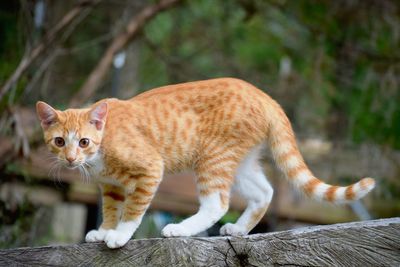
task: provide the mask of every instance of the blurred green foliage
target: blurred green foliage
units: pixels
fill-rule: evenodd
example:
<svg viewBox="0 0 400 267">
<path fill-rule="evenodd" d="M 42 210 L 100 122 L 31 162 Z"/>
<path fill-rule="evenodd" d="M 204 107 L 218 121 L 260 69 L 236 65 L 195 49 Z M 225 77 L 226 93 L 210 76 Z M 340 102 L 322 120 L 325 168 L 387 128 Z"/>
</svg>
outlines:
<svg viewBox="0 0 400 267">
<path fill-rule="evenodd" d="M 0 72 L 0 83 L 3 84 L 16 68 L 23 54 L 24 48 L 22 34 L 18 31 L 21 27 L 18 18 L 19 6 L 17 1 L 2 1 L 0 4 Z M 11 102 L 12 104 L 18 98 L 27 82 L 27 79 L 24 77 L 7 96 L 7 97 L 1 100 L 0 105 L 0 112 L 3 110 L 7 103 Z"/>
<path fill-rule="evenodd" d="M 139 70 L 138 77 L 141 91 L 166 84 L 225 76 L 242 78 L 265 90 L 282 104 L 296 128 L 300 128 L 305 135 L 321 135 L 334 140 L 351 140 L 355 142 L 371 142 L 400 149 L 400 92 L 399 88 L 400 70 L 400 26 L 399 3 L 395 1 L 339 1 L 233 0 L 221 1 L 205 0 L 201 1 L 186 1 L 177 8 L 161 13 L 147 25 L 139 42 Z M 44 97 L 64 108 L 71 95 L 80 87 L 108 44 L 112 34 L 109 27 L 124 8 L 122 4 L 106 2 L 90 14 L 70 36 L 65 37 L 57 61 L 51 66 L 46 88 L 36 88 L 25 101 L 32 102 Z M 6 1 L 1 3 L 0 20 L 0 34 L 2 41 L 0 45 L 0 81 L 4 82 L 17 65 L 29 40 L 35 41 L 26 25 L 33 22 L 22 10 L 17 2 Z M 38 66 L 34 66 L 19 82 L 2 103 L 2 108 L 9 103 L 20 102 L 24 92 Z M 49 21 L 56 21 L 72 4 L 64 2 L 62 8 L 55 4 L 49 4 L 48 9 L 53 15 Z M 109 79 L 98 92 L 100 97 L 108 96 Z M 117 31 L 123 27 L 123 21 L 119 21 L 113 29 Z"/>
<path fill-rule="evenodd" d="M 333 139 L 350 139 L 356 142 L 372 142 L 400 149 L 400 94 L 399 85 L 400 63 L 399 40 L 400 32 L 398 6 L 395 2 L 386 1 L 382 3 L 357 1 L 348 2 L 344 1 L 214 1 L 188 1 L 186 6 L 161 14 L 146 27 L 145 38 L 151 45 L 143 46 L 139 76 L 145 89 L 169 83 L 224 76 L 236 76 L 254 83 L 272 95 L 284 106 L 292 120 L 303 128 L 308 127 L 315 128 L 314 132 L 321 132 Z M 292 63 L 289 77 L 282 77 L 282 62 L 286 58 Z M 300 110 L 313 114 L 309 120 L 302 118 Z M 254 13 L 248 13 L 243 2 L 253 6 Z M 286 86 L 281 85 L 286 78 Z"/>
<path fill-rule="evenodd" d="M 0 80 L 2 84 L 8 77 L 16 67 L 23 52 L 23 44 L 20 39 L 22 35 L 18 33 L 18 5 L 13 1 L 2 1 L 0 4 L 0 67 Z"/>
</svg>

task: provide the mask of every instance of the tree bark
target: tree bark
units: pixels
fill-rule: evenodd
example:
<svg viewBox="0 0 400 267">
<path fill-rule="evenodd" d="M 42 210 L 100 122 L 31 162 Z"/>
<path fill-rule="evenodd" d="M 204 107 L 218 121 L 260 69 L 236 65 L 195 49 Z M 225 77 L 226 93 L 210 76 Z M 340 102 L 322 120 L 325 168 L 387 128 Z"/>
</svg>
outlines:
<svg viewBox="0 0 400 267">
<path fill-rule="evenodd" d="M 90 98 L 96 91 L 111 65 L 115 54 L 124 48 L 129 42 L 133 40 L 142 29 L 145 24 L 156 15 L 164 10 L 169 8 L 180 2 L 182 0 L 163 0 L 158 3 L 147 7 L 136 16 L 135 16 L 129 21 L 125 30 L 116 36 L 105 52 L 102 57 L 85 82 L 78 92 L 75 94 L 70 102 L 70 107 L 78 107 Z"/>
<path fill-rule="evenodd" d="M 305 266 L 400 266 L 400 218 L 392 218 L 379 220 L 310 227 L 287 231 L 253 235 L 241 237 L 224 237 L 202 238 L 197 237 L 132 240 L 124 247 L 120 249 L 111 250 L 101 243 L 88 243 L 65 246 L 50 246 L 46 247 L 0 250 L 0 266 L 7 266 L 270 266 L 274 265 Z"/>
</svg>

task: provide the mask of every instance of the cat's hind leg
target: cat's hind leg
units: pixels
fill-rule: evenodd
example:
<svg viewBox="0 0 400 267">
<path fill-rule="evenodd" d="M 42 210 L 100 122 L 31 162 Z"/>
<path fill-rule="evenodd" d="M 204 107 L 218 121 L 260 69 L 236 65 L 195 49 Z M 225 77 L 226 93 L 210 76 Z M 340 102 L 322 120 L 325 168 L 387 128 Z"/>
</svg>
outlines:
<svg viewBox="0 0 400 267">
<path fill-rule="evenodd" d="M 85 238 L 86 242 L 94 242 L 103 241 L 108 231 L 115 228 L 120 219 L 122 207 L 123 203 L 125 199 L 125 193 L 124 188 L 112 185 L 104 184 L 100 186 L 102 194 L 102 211 L 103 221 L 101 225 L 98 230 L 92 230 L 88 232 Z"/>
<path fill-rule="evenodd" d="M 216 223 L 227 211 L 229 207 L 229 200 L 231 187 L 233 183 L 234 175 L 237 164 L 238 161 L 231 155 L 226 154 L 215 157 L 211 156 L 204 160 L 196 170 L 197 178 L 197 186 L 199 197 L 200 206 L 198 212 L 194 215 L 177 224 L 169 224 L 163 228 L 162 235 L 166 237 L 183 236 L 190 236 L 195 235 L 207 229 Z"/>
<path fill-rule="evenodd" d="M 221 192 L 213 192 L 208 195 L 204 195 L 199 197 L 200 205 L 198 212 L 194 215 L 177 224 L 169 224 L 163 228 L 162 233 L 164 237 L 191 236 L 195 235 L 207 229 L 213 225 L 227 212 L 228 206 L 223 204 L 221 200 Z"/>
<path fill-rule="evenodd" d="M 273 189 L 264 174 L 258 160 L 261 147 L 260 146 L 251 150 L 238 167 L 235 177 L 235 186 L 232 188 L 248 201 L 247 206 L 243 213 L 235 224 L 229 223 L 225 224 L 220 230 L 220 235 L 243 235 L 248 234 L 249 231 L 255 227 L 257 223 L 261 220 L 267 210 L 273 195 Z"/>
</svg>

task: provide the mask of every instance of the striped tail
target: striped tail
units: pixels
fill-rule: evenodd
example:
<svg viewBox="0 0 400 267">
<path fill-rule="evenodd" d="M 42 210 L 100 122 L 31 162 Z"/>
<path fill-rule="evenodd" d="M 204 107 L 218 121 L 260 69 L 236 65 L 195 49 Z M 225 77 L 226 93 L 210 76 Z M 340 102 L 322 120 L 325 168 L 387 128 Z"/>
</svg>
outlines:
<svg viewBox="0 0 400 267">
<path fill-rule="evenodd" d="M 293 131 L 288 118 L 277 103 L 277 114 L 274 120 L 270 125 L 270 130 L 268 140 L 270 148 L 277 165 L 283 172 L 289 180 L 292 183 L 310 197 L 319 200 L 323 200 L 334 203 L 345 203 L 360 199 L 375 187 L 375 180 L 371 178 L 363 178 L 358 182 L 345 187 L 329 185 L 314 176 L 305 163 L 303 158 L 298 149 Z"/>
</svg>

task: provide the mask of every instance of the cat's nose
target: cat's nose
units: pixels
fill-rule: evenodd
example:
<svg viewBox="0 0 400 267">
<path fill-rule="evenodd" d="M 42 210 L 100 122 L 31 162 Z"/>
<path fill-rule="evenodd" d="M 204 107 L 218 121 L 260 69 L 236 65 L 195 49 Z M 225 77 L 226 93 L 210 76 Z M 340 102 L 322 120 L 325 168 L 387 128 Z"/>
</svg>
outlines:
<svg viewBox="0 0 400 267">
<path fill-rule="evenodd" d="M 72 157 L 68 157 L 66 158 L 67 160 L 70 164 L 74 162 L 76 158 Z"/>
</svg>

